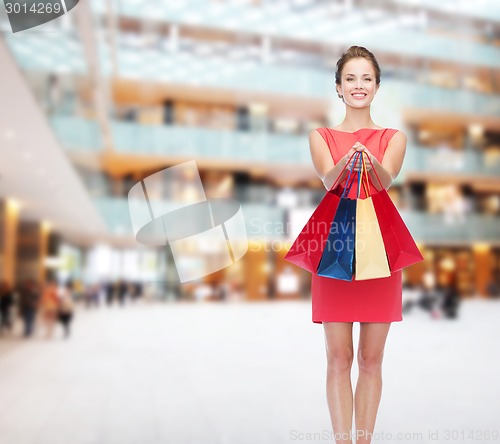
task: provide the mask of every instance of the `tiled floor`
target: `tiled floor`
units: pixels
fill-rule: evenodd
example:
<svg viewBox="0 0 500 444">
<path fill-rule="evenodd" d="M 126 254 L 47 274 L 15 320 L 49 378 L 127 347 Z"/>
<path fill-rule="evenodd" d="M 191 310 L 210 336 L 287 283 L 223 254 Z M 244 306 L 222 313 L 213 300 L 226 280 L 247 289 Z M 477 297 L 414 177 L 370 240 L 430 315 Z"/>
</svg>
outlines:
<svg viewBox="0 0 500 444">
<path fill-rule="evenodd" d="M 36 338 L 26 341 L 15 336 L 0 339 L 0 444 L 183 444 L 192 443 L 277 444 L 293 442 L 333 442 L 328 437 L 330 426 L 325 394 L 325 361 L 323 327 L 310 321 L 310 302 L 238 303 L 236 304 L 202 303 L 198 304 L 140 304 L 91 310 L 80 309 L 76 316 L 73 335 L 69 340 L 63 340 L 61 330 L 52 341 L 43 339 L 40 331 Z M 500 346 L 500 301 L 469 300 L 462 304 L 460 320 L 432 320 L 423 312 L 407 313 L 403 322 L 392 324 L 384 357 L 384 387 L 373 443 L 401 443 L 500 442 L 500 437 L 487 439 L 486 431 L 500 433 Z M 354 327 L 356 345 L 360 329 L 357 322 Z M 356 361 L 353 370 L 353 385 L 357 376 Z M 457 433 L 455 439 L 448 432 Z"/>
</svg>

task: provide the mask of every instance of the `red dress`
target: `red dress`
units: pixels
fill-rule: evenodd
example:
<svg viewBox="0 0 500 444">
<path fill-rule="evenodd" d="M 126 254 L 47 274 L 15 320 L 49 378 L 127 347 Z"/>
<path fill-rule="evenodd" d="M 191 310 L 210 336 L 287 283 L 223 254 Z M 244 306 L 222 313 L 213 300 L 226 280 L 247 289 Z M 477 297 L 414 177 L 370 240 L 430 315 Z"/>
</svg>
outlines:
<svg viewBox="0 0 500 444">
<path fill-rule="evenodd" d="M 313 323 L 334 322 L 387 322 L 402 321 L 402 270 L 392 273 L 389 277 L 356 281 L 347 281 L 320 276 L 312 274 L 311 290 L 312 296 L 312 319 Z M 390 139 L 399 130 L 388 128 L 377 129 L 363 128 L 352 133 L 328 128 L 317 128 L 329 147 L 335 165 L 348 152 L 357 141 L 361 143 L 381 162 Z M 357 191 L 357 177 L 356 175 L 348 197 L 355 198 Z M 376 192 L 376 188 L 370 182 L 370 192 Z M 366 197 L 362 186 L 359 197 Z"/>
</svg>

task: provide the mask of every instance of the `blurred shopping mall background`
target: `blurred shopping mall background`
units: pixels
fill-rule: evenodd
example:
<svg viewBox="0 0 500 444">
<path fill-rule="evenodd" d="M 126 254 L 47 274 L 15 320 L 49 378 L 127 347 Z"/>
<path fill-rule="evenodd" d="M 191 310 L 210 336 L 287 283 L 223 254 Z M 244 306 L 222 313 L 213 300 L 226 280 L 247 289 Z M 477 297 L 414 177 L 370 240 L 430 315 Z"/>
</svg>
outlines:
<svg viewBox="0 0 500 444">
<path fill-rule="evenodd" d="M 316 431 L 329 426 L 323 391 L 324 359 L 322 328 L 312 325 L 310 309 L 310 274 L 284 261 L 285 253 L 325 192 L 309 158 L 308 135 L 313 128 L 338 126 L 344 116 L 344 106 L 335 93 L 334 73 L 336 60 L 351 45 L 364 45 L 376 55 L 382 68 L 382 83 L 371 109 L 376 125 L 401 129 L 408 137 L 407 155 L 401 173 L 389 191 L 426 260 L 404 270 L 404 321 L 395 325 L 387 355 L 387 388 L 379 424 L 382 430 L 403 430 L 463 426 L 476 432 L 497 424 L 492 406 L 498 401 L 496 342 L 500 287 L 500 2 L 493 0 L 276 0 L 200 1 L 82 0 L 74 9 L 51 23 L 13 34 L 3 4 L 0 8 L 0 275 L 3 305 L 0 344 L 0 442 L 10 443 L 289 442 L 292 430 Z M 205 267 L 203 247 L 173 255 L 169 245 L 144 245 L 136 240 L 129 214 L 128 192 L 141 180 L 167 168 L 195 159 L 207 198 L 235 198 L 241 205 L 249 241 L 248 253 L 228 267 L 189 282 L 180 282 L 177 266 Z M 68 342 L 58 326 L 51 342 L 41 339 L 50 332 L 50 316 L 35 319 L 39 307 L 49 312 L 54 295 L 72 305 L 75 315 Z M 273 416 L 262 403 L 270 395 L 279 415 Z M 440 442 L 426 434 L 424 438 L 402 439 L 398 442 Z M 55 279 L 60 286 L 54 294 L 47 283 Z M 35 326 L 28 335 L 20 317 Z M 183 188 L 169 197 L 182 199 Z"/>
<path fill-rule="evenodd" d="M 404 271 L 407 285 L 445 286 L 456 280 L 460 298 L 498 296 L 500 266 L 500 12 L 498 2 L 364 1 L 189 1 L 183 2 L 87 1 L 55 21 L 23 32 L 12 33 L 3 7 L 0 53 L 2 68 L 0 195 L 0 277 L 16 285 L 29 276 L 42 283 L 54 275 L 60 282 L 70 280 L 82 291 L 92 284 L 116 283 L 119 278 L 142 286 L 155 298 L 174 300 L 221 299 L 265 300 L 309 298 L 310 275 L 284 261 L 283 255 L 325 192 L 311 163 L 307 138 L 310 129 L 340 124 L 345 108 L 334 92 L 334 66 L 342 51 L 352 44 L 366 45 L 378 57 L 382 70 L 382 86 L 371 107 L 376 124 L 401 129 L 409 139 L 403 170 L 389 191 L 427 260 Z M 141 245 L 134 237 L 128 211 L 127 194 L 134 184 L 153 173 L 188 160 L 196 160 L 207 197 L 233 197 L 241 203 L 251 247 L 247 254 L 228 268 L 180 285 L 170 247 Z M 201 254 L 199 250 L 175 259 L 196 264 Z"/>
</svg>

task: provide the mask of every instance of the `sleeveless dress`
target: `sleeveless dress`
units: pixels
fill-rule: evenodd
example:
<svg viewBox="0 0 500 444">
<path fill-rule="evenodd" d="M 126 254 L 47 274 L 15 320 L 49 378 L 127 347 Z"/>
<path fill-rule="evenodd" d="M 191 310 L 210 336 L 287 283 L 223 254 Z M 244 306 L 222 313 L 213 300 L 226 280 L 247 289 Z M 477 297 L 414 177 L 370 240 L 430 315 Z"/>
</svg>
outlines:
<svg viewBox="0 0 500 444">
<path fill-rule="evenodd" d="M 347 281 L 320 276 L 312 274 L 311 288 L 312 302 L 312 322 L 320 324 L 324 322 L 395 322 L 402 321 L 402 270 L 398 270 L 388 277 L 356 281 Z M 328 128 L 317 128 L 329 147 L 333 160 L 336 165 L 358 140 L 381 162 L 389 142 L 392 137 L 398 130 L 390 128 L 375 129 L 371 128 L 363 128 L 352 133 Z M 347 197 L 356 198 L 358 178 L 355 174 L 353 185 Z M 370 182 L 370 193 L 376 193 L 376 188 Z M 367 197 L 362 187 L 361 187 L 360 198 Z"/>
</svg>

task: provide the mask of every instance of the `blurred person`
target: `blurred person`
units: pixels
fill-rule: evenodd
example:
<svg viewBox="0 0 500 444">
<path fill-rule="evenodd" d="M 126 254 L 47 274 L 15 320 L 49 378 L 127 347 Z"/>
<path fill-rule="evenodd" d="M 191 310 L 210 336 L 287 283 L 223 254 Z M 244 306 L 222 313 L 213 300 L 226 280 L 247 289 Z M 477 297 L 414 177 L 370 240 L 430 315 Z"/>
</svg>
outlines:
<svg viewBox="0 0 500 444">
<path fill-rule="evenodd" d="M 63 89 L 59 77 L 55 74 L 50 74 L 48 79 L 47 92 L 47 110 L 49 114 L 57 113 L 61 106 L 63 98 Z"/>
<path fill-rule="evenodd" d="M 157 296 L 155 285 L 151 282 L 146 283 L 146 284 L 144 288 L 144 298 L 146 302 L 152 302 Z"/>
<path fill-rule="evenodd" d="M 449 185 L 444 189 L 445 197 L 445 202 L 443 208 L 444 215 L 444 219 L 445 223 L 452 225 L 459 223 L 465 223 L 466 221 L 465 214 L 467 210 L 466 206 L 466 202 L 465 198 L 461 195 L 456 185 Z"/>
<path fill-rule="evenodd" d="M 142 282 L 138 281 L 137 281 L 132 284 L 132 289 L 131 296 L 133 301 L 134 301 L 141 298 L 143 294 L 143 286 Z"/>
<path fill-rule="evenodd" d="M 420 297 L 418 300 L 418 306 L 423 310 L 431 313 L 431 315 L 436 313 L 435 310 L 436 304 L 442 294 L 443 290 L 441 286 L 437 285 L 433 287 L 424 286 L 421 293 Z"/>
<path fill-rule="evenodd" d="M 500 287 L 498 283 L 500 278 L 496 277 L 491 279 L 487 286 L 488 295 L 493 298 L 499 298 L 500 296 Z"/>
<path fill-rule="evenodd" d="M 243 284 L 233 280 L 227 282 L 227 289 L 226 300 L 229 302 L 239 302 L 244 300 L 244 297 Z"/>
<path fill-rule="evenodd" d="M 101 288 L 100 288 L 99 284 L 95 283 L 96 284 L 88 285 L 86 288 L 84 292 L 84 300 L 86 308 L 90 308 L 94 306 L 97 307 L 99 304 L 99 297 Z"/>
<path fill-rule="evenodd" d="M 441 304 L 445 297 L 446 287 L 438 284 L 434 291 L 430 296 L 424 293 L 423 298 L 421 302 L 424 309 L 430 311 L 431 318 L 435 319 L 439 319 L 443 317 L 443 313 L 441 309 Z"/>
<path fill-rule="evenodd" d="M 403 286 L 403 303 L 402 310 L 403 314 L 409 313 L 418 303 L 419 296 L 420 290 L 417 285 L 411 284 L 409 283 Z"/>
<path fill-rule="evenodd" d="M 450 319 L 454 319 L 458 317 L 458 310 L 460 303 L 460 296 L 456 276 L 451 279 L 451 280 L 444 290 L 443 293 L 440 307 L 443 317 Z"/>
<path fill-rule="evenodd" d="M 213 289 L 209 284 L 202 282 L 196 285 L 193 292 L 196 301 L 204 301 L 209 299 L 212 295 Z"/>
<path fill-rule="evenodd" d="M 326 393 L 331 422 L 337 443 L 351 444 L 355 435 L 357 444 L 370 444 L 382 393 L 382 364 L 386 340 L 392 322 L 402 322 L 402 271 L 398 270 L 386 278 L 346 281 L 312 274 L 311 286 L 313 322 L 323 325 L 327 358 Z M 372 121 L 370 106 L 380 86 L 380 67 L 374 55 L 364 47 L 352 46 L 345 51 L 337 62 L 335 75 L 336 91 L 346 108 L 344 121 L 336 128 L 318 128 L 311 131 L 309 137 L 310 151 L 315 170 L 328 191 L 340 184 L 353 172 L 353 186 L 347 196 L 355 199 L 358 185 L 358 173 L 362 166 L 361 156 L 356 160 L 350 158 L 357 152 L 363 152 L 368 175 L 372 180 L 367 185 L 372 192 L 389 188 L 400 172 L 406 151 L 407 136 L 398 129 L 379 127 Z M 357 352 L 359 375 L 354 395 L 351 383 L 351 370 L 354 352 L 353 341 L 353 322 L 360 322 L 359 348 Z M 355 434 L 352 429 L 353 416 L 355 423 Z"/>
<path fill-rule="evenodd" d="M 33 333 L 35 321 L 40 299 L 40 290 L 38 285 L 32 277 L 24 281 L 20 287 L 18 305 L 19 303 L 19 309 L 24 325 L 24 337 L 31 337 Z"/>
<path fill-rule="evenodd" d="M 434 273 L 431 269 L 427 269 L 424 273 L 422 281 L 425 290 L 431 291 L 435 288 L 436 284 L 436 278 Z"/>
<path fill-rule="evenodd" d="M 73 299 L 76 301 L 80 301 L 83 296 L 85 289 L 83 284 L 81 280 L 80 279 L 73 280 L 71 280 L 67 283 L 71 286 L 72 295 L 73 293 Z"/>
<path fill-rule="evenodd" d="M 441 286 L 437 284 L 435 273 L 431 269 L 427 269 L 424 274 L 422 283 L 423 283 L 421 294 L 418 300 L 418 306 L 423 310 L 429 313 L 433 317 L 439 317 L 439 313 L 438 308 L 439 300 L 443 293 L 443 290 Z"/>
<path fill-rule="evenodd" d="M 212 297 L 214 301 L 222 301 L 224 300 L 223 293 L 222 284 L 219 282 L 212 282 L 211 286 L 212 288 Z"/>
<path fill-rule="evenodd" d="M 0 282 L 0 335 L 2 335 L 5 330 L 10 332 L 12 327 L 11 318 L 11 308 L 14 303 L 14 295 L 13 290 L 7 280 L 3 280 L 5 281 Z"/>
<path fill-rule="evenodd" d="M 449 275 L 446 280 L 437 284 L 434 293 L 434 297 L 432 301 L 432 305 L 431 314 L 433 318 L 453 318 L 457 317 L 457 311 L 460 300 L 460 295 L 456 275 Z"/>
<path fill-rule="evenodd" d="M 92 289 L 91 294 L 92 296 L 91 301 L 92 299 L 92 304 L 96 306 L 96 307 L 100 306 L 102 300 L 102 296 L 103 288 L 101 284 L 97 282 L 91 287 Z"/>
<path fill-rule="evenodd" d="M 127 282 L 122 279 L 119 279 L 116 286 L 116 290 L 118 299 L 120 306 L 123 306 L 125 304 L 125 300 L 127 296 L 128 292 L 128 286 Z"/>
<path fill-rule="evenodd" d="M 220 285 L 220 296 L 222 301 L 227 301 L 229 290 L 230 292 L 230 287 L 227 281 L 225 279 Z"/>
<path fill-rule="evenodd" d="M 52 337 L 54 328 L 58 317 L 59 298 L 57 282 L 53 279 L 48 281 L 43 290 L 40 302 L 40 308 L 41 314 L 45 327 L 46 338 L 49 339 Z"/>
<path fill-rule="evenodd" d="M 114 299 L 115 293 L 115 286 L 113 282 L 112 281 L 108 281 L 105 285 L 105 293 L 106 303 L 108 306 L 112 305 Z"/>
<path fill-rule="evenodd" d="M 430 287 L 408 284 L 404 287 L 403 296 L 403 303 L 402 310 L 403 314 L 408 314 L 416 308 L 418 308 L 436 318 L 440 318 L 440 311 L 439 306 L 443 291 L 438 287 Z"/>
<path fill-rule="evenodd" d="M 71 283 L 67 283 L 63 287 L 61 292 L 59 296 L 58 313 L 58 320 L 62 323 L 64 331 L 64 337 L 68 338 L 70 334 L 70 327 L 73 317 L 74 308 L 74 304 L 73 300 L 74 298 Z"/>
</svg>

